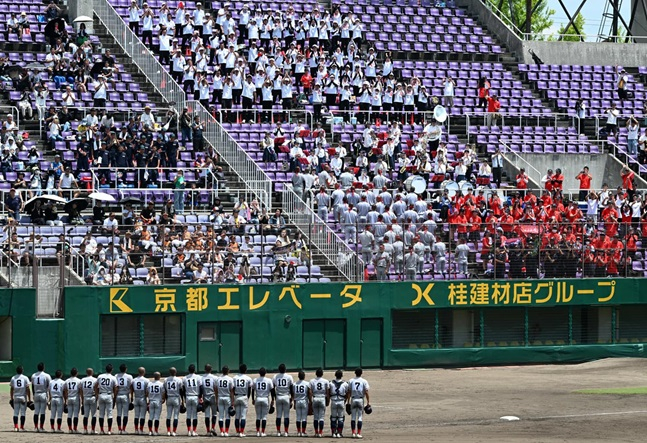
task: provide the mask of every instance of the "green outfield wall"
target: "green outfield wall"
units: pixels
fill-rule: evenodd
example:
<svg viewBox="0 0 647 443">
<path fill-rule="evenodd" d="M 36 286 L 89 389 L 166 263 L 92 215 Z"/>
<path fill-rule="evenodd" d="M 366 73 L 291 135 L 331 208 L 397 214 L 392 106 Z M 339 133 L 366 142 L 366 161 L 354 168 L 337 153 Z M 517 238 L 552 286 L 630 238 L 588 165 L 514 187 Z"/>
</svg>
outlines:
<svg viewBox="0 0 647 443">
<path fill-rule="evenodd" d="M 149 372 L 175 366 L 182 372 L 191 363 L 236 367 L 243 362 L 253 369 L 263 366 L 274 368 L 281 362 L 292 368 L 408 367 L 459 366 L 582 361 L 606 357 L 643 357 L 647 336 L 647 279 L 589 279 L 585 280 L 525 280 L 379 283 L 375 282 L 314 284 L 96 287 L 70 287 L 65 290 L 65 319 L 53 321 L 35 320 L 35 292 L 29 289 L 0 291 L 0 343 L 12 342 L 10 349 L 0 348 L 0 377 L 10 376 L 17 362 L 30 366 L 41 360 L 50 368 L 101 367 L 108 363 L 128 363 L 131 369 L 143 364 Z M 3 327 L 2 318 L 11 323 L 12 328 Z"/>
</svg>

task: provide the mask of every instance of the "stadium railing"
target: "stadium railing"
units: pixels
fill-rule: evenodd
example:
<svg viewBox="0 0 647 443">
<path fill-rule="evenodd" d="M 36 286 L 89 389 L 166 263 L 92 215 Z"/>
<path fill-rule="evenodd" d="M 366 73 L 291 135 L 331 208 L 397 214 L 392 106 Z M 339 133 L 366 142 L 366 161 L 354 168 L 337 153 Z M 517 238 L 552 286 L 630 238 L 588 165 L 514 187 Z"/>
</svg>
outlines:
<svg viewBox="0 0 647 443">
<path fill-rule="evenodd" d="M 282 194 L 283 206 L 290 215 L 290 220 L 311 243 L 326 259 L 329 263 L 338 268 L 340 273 L 349 281 L 362 280 L 363 263 L 361 259 L 347 243 L 342 240 L 325 221 L 320 218 L 315 211 L 306 204 L 299 195 L 295 193 L 290 185 L 283 189 Z"/>
</svg>

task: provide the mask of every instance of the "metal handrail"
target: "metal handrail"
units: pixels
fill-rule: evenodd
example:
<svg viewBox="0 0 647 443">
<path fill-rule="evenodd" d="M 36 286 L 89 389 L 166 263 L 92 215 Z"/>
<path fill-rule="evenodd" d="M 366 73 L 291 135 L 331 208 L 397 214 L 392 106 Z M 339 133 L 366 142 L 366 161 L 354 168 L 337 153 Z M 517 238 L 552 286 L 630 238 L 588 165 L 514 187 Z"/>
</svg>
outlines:
<svg viewBox="0 0 647 443">
<path fill-rule="evenodd" d="M 184 109 L 186 98 L 184 90 L 172 77 L 169 73 L 152 54 L 150 50 L 128 26 L 107 0 L 95 0 L 93 3 L 94 13 L 102 24 L 132 61 L 148 79 L 151 84 L 167 103 L 176 105 L 176 109 Z"/>
<path fill-rule="evenodd" d="M 541 186 L 541 181 L 542 175 L 540 171 L 535 168 L 535 167 L 522 157 L 516 152 L 510 149 L 508 145 L 504 142 L 499 141 L 502 147 L 503 147 L 502 152 L 503 154 L 512 154 L 515 160 L 515 163 L 509 158 L 505 155 L 504 156 L 504 160 L 508 161 L 512 166 L 518 169 L 520 168 L 517 164 L 523 164 L 525 169 L 527 168 L 527 171 L 532 172 L 532 174 L 529 173 L 529 178 L 535 182 L 537 185 Z M 536 175 L 536 180 L 533 180 L 534 179 L 533 175 Z"/>
<path fill-rule="evenodd" d="M 8 110 L 10 111 L 16 125 L 19 131 L 20 131 L 24 130 L 20 127 L 20 118 L 21 114 L 19 109 L 15 106 L 7 105 L 0 105 L 0 113 L 4 114 L 6 112 L 3 110 Z"/>
<path fill-rule="evenodd" d="M 600 130 L 606 127 L 606 119 L 608 118 L 607 114 L 595 114 L 591 116 L 595 119 L 596 135 L 600 136 L 599 135 Z M 647 117 L 646 115 L 642 115 L 638 114 L 639 115 L 630 114 L 632 115 L 619 114 L 617 117 L 618 120 L 623 119 L 627 119 L 631 117 L 636 118 L 639 122 Z M 620 127 L 620 125 L 617 126 Z"/>
<path fill-rule="evenodd" d="M 240 146 L 222 126 L 212 114 L 198 101 L 188 101 L 187 105 L 189 109 L 193 114 L 198 116 L 204 125 L 204 130 L 203 135 L 219 154 L 221 159 L 239 176 L 241 180 L 268 210 L 272 210 L 272 182 L 266 172 L 261 169 L 245 150 L 243 150 Z"/>
<path fill-rule="evenodd" d="M 253 122 L 246 122 L 250 124 L 260 121 L 265 113 L 269 113 L 270 124 L 275 124 L 279 122 L 291 124 L 298 120 L 297 116 L 301 117 L 301 115 L 305 118 L 300 118 L 307 127 L 312 128 L 314 127 L 314 121 L 313 112 L 305 109 L 292 109 L 270 110 L 266 111 L 259 108 L 243 109 L 239 108 L 226 110 L 228 109 L 220 108 L 214 111 L 218 114 L 218 121 L 221 123 L 227 123 L 225 117 L 229 114 L 235 114 L 237 122 L 242 120 L 242 114 L 248 112 L 253 114 Z M 244 125 L 245 123 L 240 123 Z"/>
<path fill-rule="evenodd" d="M 361 280 L 364 264 L 361 259 L 350 246 L 329 227 L 292 189 L 290 184 L 283 189 L 282 196 L 284 213 L 289 214 L 290 223 L 296 226 L 300 231 L 331 265 L 335 266 L 344 277 L 349 281 Z"/>
</svg>

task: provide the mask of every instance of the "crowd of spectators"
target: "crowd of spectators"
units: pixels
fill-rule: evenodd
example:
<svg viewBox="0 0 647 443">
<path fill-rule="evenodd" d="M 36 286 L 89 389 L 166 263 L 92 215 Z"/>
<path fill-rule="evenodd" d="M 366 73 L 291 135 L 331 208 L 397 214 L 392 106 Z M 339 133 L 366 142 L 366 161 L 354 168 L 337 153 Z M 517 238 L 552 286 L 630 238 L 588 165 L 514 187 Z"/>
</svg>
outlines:
<svg viewBox="0 0 647 443">
<path fill-rule="evenodd" d="M 312 12 L 296 13 L 291 5 L 284 13 L 247 4 L 235 15 L 228 4 L 213 14 L 205 11 L 201 3 L 196 3 L 196 9 L 188 11 L 181 2 L 174 11 L 164 3 L 155 11 L 145 3 L 140 7 L 134 1 L 128 10 L 128 22 L 132 30 L 141 36 L 143 43 L 158 51 L 160 62 L 168 67 L 174 79 L 207 108 L 213 106 L 223 110 L 225 121 L 234 122 L 241 119 L 245 122 L 270 121 L 270 111 L 278 104 L 284 109 L 294 109 L 310 103 L 314 108 L 314 122 L 320 122 L 334 105 L 337 116 L 346 121 L 381 121 L 422 122 L 424 114 L 442 102 L 451 111 L 457 82 L 448 75 L 440 83 L 443 92 L 441 97 L 434 97 L 418 77 L 404 78 L 395 70 L 391 52 L 378 55 L 377 50 L 365 41 L 365 24 L 353 13 L 342 14 L 337 4 L 329 11 L 315 5 Z M 488 78 L 482 78 L 479 94 L 483 93 L 480 106 L 485 110 L 496 107 L 490 98 Z M 251 110 L 258 107 L 263 110 L 260 120 Z M 242 114 L 230 112 L 234 105 L 241 105 Z M 153 34 L 158 44 L 153 48 Z"/>
<path fill-rule="evenodd" d="M 87 283 L 95 285 L 129 284 L 135 281 L 153 284 L 161 280 L 194 283 L 237 283 L 257 278 L 275 282 L 288 281 L 309 277 L 311 273 L 310 253 L 308 245 L 299 232 L 290 232 L 280 209 L 269 215 L 254 199 L 249 203 L 242 197 L 230 211 L 226 211 L 220 200 L 216 200 L 210 214 L 202 216 L 183 216 L 176 213 L 172 199 L 168 200 L 159 210 L 152 201 L 138 211 L 130 204 L 124 205 L 122 213 L 108 212 L 101 203 L 97 203 L 89 216 L 79 215 L 83 232 L 67 223 L 56 225 L 45 222 L 51 226 L 65 227 L 56 240 L 45 236 L 35 225 L 18 235 L 20 225 L 12 217 L 4 227 L 5 237 L 2 247 L 4 252 L 18 266 L 29 266 L 42 248 L 54 248 L 59 261 L 69 265 L 76 264 L 76 270 L 83 274 Z M 8 209 L 16 197 L 15 191 L 11 191 L 5 200 L 5 205 Z M 159 274 L 159 267 L 167 272 L 163 275 Z M 48 203 L 46 208 L 57 207 Z"/>
<path fill-rule="evenodd" d="M 446 278 L 451 273 L 462 278 L 483 274 L 500 278 L 505 275 L 518 278 L 632 275 L 633 260 L 641 261 L 644 254 L 642 238 L 647 235 L 647 203 L 641 194 L 636 192 L 635 173 L 625 165 L 619 178 L 620 186 L 613 190 L 605 183 L 600 191 L 591 188 L 592 176 L 586 166 L 574 178 L 580 182 L 580 192 L 570 195 L 563 190 L 564 174 L 560 169 L 548 170 L 540 183 L 543 188 L 539 194 L 527 190 L 528 176 L 522 169 L 515 178 L 516 186 L 505 192 L 474 185 L 454 194 L 449 189 L 433 190 L 423 193 L 412 192 L 396 180 L 374 181 L 381 176 L 378 172 L 371 183 L 357 183 L 352 173 L 344 183 L 335 182 L 333 192 L 324 185 L 309 194 L 320 218 L 330 223 L 354 248 L 377 279 L 400 278 L 424 278 L 425 274 Z M 319 175 L 312 177 L 315 186 L 320 184 Z"/>
</svg>

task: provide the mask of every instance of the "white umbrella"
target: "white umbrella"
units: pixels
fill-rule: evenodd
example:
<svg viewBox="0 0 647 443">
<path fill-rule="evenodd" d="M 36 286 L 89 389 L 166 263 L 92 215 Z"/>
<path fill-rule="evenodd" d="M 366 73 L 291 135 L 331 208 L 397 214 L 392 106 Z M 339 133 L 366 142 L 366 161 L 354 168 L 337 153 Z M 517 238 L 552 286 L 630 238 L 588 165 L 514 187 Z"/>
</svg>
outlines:
<svg viewBox="0 0 647 443">
<path fill-rule="evenodd" d="M 42 201 L 49 200 L 54 202 L 63 204 L 67 202 L 68 201 L 64 198 L 60 197 L 57 195 L 53 195 L 45 194 L 43 195 L 34 197 L 30 199 L 25 202 L 25 210 L 33 205 L 35 201 Z"/>
<path fill-rule="evenodd" d="M 107 202 L 116 202 L 116 199 L 111 195 L 106 193 L 98 192 L 94 192 L 90 194 L 89 193 L 88 198 L 95 200 Z"/>
<path fill-rule="evenodd" d="M 74 23 L 83 22 L 92 22 L 93 20 L 91 17 L 82 15 L 73 20 Z"/>
</svg>

